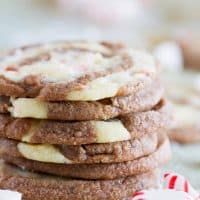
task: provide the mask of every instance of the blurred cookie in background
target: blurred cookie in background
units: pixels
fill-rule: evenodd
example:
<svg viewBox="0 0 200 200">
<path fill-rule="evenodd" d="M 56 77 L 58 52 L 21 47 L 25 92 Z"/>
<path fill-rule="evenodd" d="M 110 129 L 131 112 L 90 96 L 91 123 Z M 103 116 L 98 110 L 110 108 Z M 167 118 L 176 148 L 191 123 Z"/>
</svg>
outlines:
<svg viewBox="0 0 200 200">
<path fill-rule="evenodd" d="M 111 1 L 104 0 L 100 1 L 80 0 L 56 0 L 57 6 L 62 10 L 60 11 L 69 12 L 75 16 L 79 16 L 81 15 L 84 20 L 88 20 L 88 21 L 96 23 L 98 25 L 108 26 L 123 25 L 129 25 L 133 23 L 134 23 L 135 25 L 136 21 L 141 20 L 148 11 L 148 9 L 151 5 L 152 2 L 148 0 L 149 1 L 141 1 L 137 0 L 133 1 L 126 0 L 122 1 L 118 0 L 109 0 Z"/>
<path fill-rule="evenodd" d="M 154 54 L 160 64 L 162 73 L 162 79 L 164 83 L 167 97 L 169 98 L 173 106 L 174 112 L 174 118 L 172 126 L 169 129 L 169 135 L 170 139 L 179 143 L 193 143 L 200 142 L 200 127 L 199 123 L 200 115 L 200 73 L 189 70 L 190 69 L 184 69 L 185 65 L 187 67 L 191 62 L 191 66 L 197 66 L 197 60 L 198 56 L 194 58 L 197 53 L 195 47 L 194 50 L 196 53 L 189 57 L 186 56 L 184 51 L 181 45 L 178 42 L 170 40 L 172 41 L 165 41 L 157 45 L 153 51 Z M 189 49 L 186 50 L 189 51 Z"/>
<path fill-rule="evenodd" d="M 177 41 L 180 46 L 182 50 L 184 61 L 184 66 L 189 69 L 196 70 L 200 70 L 200 38 L 199 34 L 195 33 L 189 33 L 189 32 L 183 36 L 179 38 L 178 39 Z"/>
<path fill-rule="evenodd" d="M 169 136 L 171 140 L 181 143 L 193 143 L 200 142 L 200 127 L 199 123 L 200 115 L 200 89 L 199 84 L 200 78 L 200 74 L 192 73 L 193 72 L 184 71 L 184 72 L 164 74 L 164 79 L 166 90 L 168 97 L 172 102 L 174 111 L 174 122 L 172 126 L 169 131 Z"/>
</svg>

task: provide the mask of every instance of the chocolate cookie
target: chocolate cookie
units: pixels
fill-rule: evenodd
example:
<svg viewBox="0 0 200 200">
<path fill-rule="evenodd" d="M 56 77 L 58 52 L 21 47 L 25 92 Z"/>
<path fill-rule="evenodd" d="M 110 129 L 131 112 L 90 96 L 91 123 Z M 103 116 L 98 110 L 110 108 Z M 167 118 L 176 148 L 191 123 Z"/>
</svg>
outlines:
<svg viewBox="0 0 200 200">
<path fill-rule="evenodd" d="M 174 118 L 173 123 L 168 132 L 169 138 L 173 141 L 184 144 L 191 143 L 195 143 L 200 142 L 200 128 L 199 124 L 200 114 L 200 110 L 197 104 L 188 103 L 184 102 L 183 104 L 179 103 L 173 104 L 174 114 Z"/>
<path fill-rule="evenodd" d="M 20 118 L 38 118 L 43 119 L 66 120 L 87 120 L 102 119 L 106 120 L 126 113 L 143 111 L 151 109 L 155 105 L 159 102 L 163 95 L 163 89 L 161 86 L 159 81 L 156 81 L 144 88 L 128 96 L 118 97 L 96 101 L 76 101 L 54 102 L 45 102 L 37 99 L 31 98 L 20 98 L 11 100 L 11 106 L 9 110 L 12 116 Z"/>
<path fill-rule="evenodd" d="M 92 121 L 70 122 L 58 121 L 44 120 L 22 119 L 16 119 L 4 114 L 0 114 L 0 136 L 31 143 L 63 144 L 71 145 L 75 145 L 95 143 L 105 143 L 121 141 L 134 139 L 142 137 L 145 134 L 156 133 L 154 132 L 160 131 L 169 126 L 171 120 L 170 116 L 171 112 L 170 106 L 162 99 L 152 110 L 144 112 L 132 113 L 122 116 L 117 119 L 106 121 Z"/>
<path fill-rule="evenodd" d="M 153 153 L 156 149 L 158 141 L 157 140 L 157 134 L 156 133 L 149 135 L 145 135 L 139 139 L 125 141 L 123 142 L 119 142 L 103 144 L 94 144 L 77 146 L 59 145 L 52 145 L 42 144 L 36 145 L 18 142 L 17 141 L 5 138 L 0 138 L 0 152 L 5 155 L 8 151 L 16 157 L 23 157 L 43 162 L 56 163 L 68 163 L 72 164 L 81 163 L 114 163 L 128 161 L 136 159 Z"/>
<path fill-rule="evenodd" d="M 122 200 L 129 199 L 132 194 L 137 191 L 144 190 L 142 189 L 156 188 L 158 187 L 159 177 L 157 170 L 143 174 L 135 176 L 113 180 L 101 180 L 93 181 L 70 179 L 64 178 L 31 173 L 20 170 L 12 166 L 5 164 L 1 164 L 0 169 L 0 189 L 8 189 L 20 192 L 23 196 L 23 200 L 44 200 L 48 198 L 50 200 L 71 200 L 75 199 L 80 200 Z"/>
<path fill-rule="evenodd" d="M 21 158 L 16 156 L 10 148 L 4 153 L 0 153 L 0 157 L 7 162 L 14 164 L 24 169 L 40 172 L 69 177 L 87 179 L 112 179 L 131 176 L 148 172 L 154 169 L 159 167 L 163 164 L 169 160 L 171 154 L 170 149 L 169 141 L 165 135 L 160 135 L 159 142 L 157 149 L 155 152 L 147 156 L 131 161 L 124 162 L 120 163 L 94 164 L 57 164 L 47 163 L 30 160 L 25 158 L 21 155 Z M 60 159 L 57 155 L 54 159 Z"/>
<path fill-rule="evenodd" d="M 118 44 L 102 42 L 85 42 L 77 41 L 69 42 L 63 41 L 61 42 L 55 42 L 24 47 L 12 50 L 6 53 L 0 57 L 1 62 L 0 65 L 0 95 L 16 97 L 37 97 L 46 101 L 63 101 L 67 100 L 78 101 L 93 101 L 116 96 L 124 96 L 129 94 L 133 94 L 142 88 L 157 76 L 157 67 L 152 56 L 139 51 L 135 51 Z"/>
</svg>

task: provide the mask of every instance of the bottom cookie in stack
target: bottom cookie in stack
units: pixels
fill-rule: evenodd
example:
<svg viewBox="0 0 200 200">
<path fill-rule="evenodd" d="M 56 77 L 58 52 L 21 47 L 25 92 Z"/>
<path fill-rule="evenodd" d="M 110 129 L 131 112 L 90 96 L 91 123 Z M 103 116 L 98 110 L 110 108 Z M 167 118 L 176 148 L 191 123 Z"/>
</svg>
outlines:
<svg viewBox="0 0 200 200">
<path fill-rule="evenodd" d="M 55 200 L 59 199 L 66 200 L 70 199 L 105 200 L 103 199 L 115 200 L 128 198 L 132 193 L 141 189 L 154 188 L 159 186 L 158 169 L 161 165 L 168 161 L 170 157 L 170 151 L 169 142 L 165 134 L 154 134 L 148 139 L 149 146 L 149 150 L 144 150 L 142 154 L 135 156 L 130 160 L 131 150 L 129 154 L 129 160 L 125 156 L 124 159 L 130 161 L 119 162 L 114 162 L 107 160 L 107 162 L 113 162 L 111 163 L 96 163 L 94 162 L 100 159 L 96 154 L 95 160 L 86 159 L 90 164 L 81 163 L 80 159 L 77 164 L 72 164 L 66 163 L 60 164 L 56 163 L 44 162 L 33 160 L 38 158 L 36 152 L 28 155 L 32 155 L 36 156 L 27 158 L 28 154 L 24 158 L 23 151 L 19 152 L 18 144 L 24 144 L 13 140 L 4 138 L 0 140 L 1 147 L 0 152 L 0 158 L 9 163 L 19 167 L 23 170 L 17 170 L 12 167 L 3 165 L 0 175 L 0 188 L 14 190 L 23 193 L 23 200 L 43 200 L 47 195 L 49 199 Z M 88 146 L 92 149 L 102 149 L 97 147 L 103 144 L 91 144 L 94 146 L 86 145 L 81 147 L 89 150 Z M 48 175 L 31 174 L 24 171 L 25 169 L 30 171 L 47 173 L 52 175 Z M 107 151 L 106 145 L 108 145 L 112 148 L 112 144 L 105 144 L 104 147 Z M 141 143 L 141 149 L 146 146 L 145 143 Z M 121 144 L 119 143 L 113 143 L 113 146 Z M 58 158 L 58 156 L 52 155 L 52 158 Z M 129 150 L 133 147 L 133 152 L 137 150 L 132 146 Z M 143 137 L 147 139 L 147 135 Z M 70 152 L 74 152 L 72 148 Z M 127 151 L 122 148 L 122 151 Z M 157 135 L 157 140 L 155 139 Z"/>
<path fill-rule="evenodd" d="M 70 179 L 52 176 L 48 175 L 40 174 L 33 173 L 21 170 L 15 167 L 5 163 L 1 163 L 0 168 L 0 187 L 3 189 L 8 189 L 21 192 L 24 200 L 65 200 L 69 199 L 86 200 L 120 200 L 127 199 L 133 192 L 148 188 L 154 188 L 158 187 L 159 173 L 157 169 L 154 170 L 145 174 L 116 179 L 114 180 L 80 180 Z"/>
</svg>

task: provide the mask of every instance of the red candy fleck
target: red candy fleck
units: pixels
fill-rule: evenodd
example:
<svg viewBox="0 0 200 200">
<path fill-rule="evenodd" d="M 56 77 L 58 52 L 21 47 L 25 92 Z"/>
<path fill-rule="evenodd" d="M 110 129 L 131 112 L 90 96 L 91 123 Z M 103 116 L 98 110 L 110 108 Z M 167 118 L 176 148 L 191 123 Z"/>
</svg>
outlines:
<svg viewBox="0 0 200 200">
<path fill-rule="evenodd" d="M 131 200 L 135 198 L 136 197 L 145 195 L 144 194 L 144 192 L 143 191 L 139 191 L 139 192 L 134 193 L 132 196 Z M 143 200 L 143 198 L 139 198 L 141 199 L 137 199 L 139 200 Z"/>
<path fill-rule="evenodd" d="M 165 178 L 170 175 L 169 173 L 165 173 L 164 175 L 164 179 Z"/>
<path fill-rule="evenodd" d="M 17 71 L 19 69 L 15 66 L 7 66 L 5 69 L 5 70 L 10 71 Z"/>
<path fill-rule="evenodd" d="M 170 181 L 169 184 L 168 188 L 170 189 L 174 189 L 175 188 L 175 184 L 177 179 L 177 176 L 172 176 Z"/>
<path fill-rule="evenodd" d="M 184 191 L 188 193 L 189 189 L 188 183 L 185 179 L 184 186 Z"/>
</svg>

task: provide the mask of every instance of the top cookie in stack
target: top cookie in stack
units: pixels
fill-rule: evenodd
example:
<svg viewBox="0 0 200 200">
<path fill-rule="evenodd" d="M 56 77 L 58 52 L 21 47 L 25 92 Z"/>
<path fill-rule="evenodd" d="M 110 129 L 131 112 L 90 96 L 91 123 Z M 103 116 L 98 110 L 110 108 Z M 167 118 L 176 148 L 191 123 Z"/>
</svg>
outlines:
<svg viewBox="0 0 200 200">
<path fill-rule="evenodd" d="M 8 110 L 16 117 L 26 117 L 47 119 L 70 120 L 80 120 L 109 119 L 126 113 L 146 110 L 157 104 L 162 95 L 162 90 L 157 80 L 157 68 L 152 57 L 147 54 L 125 48 L 121 45 L 116 44 L 104 43 L 74 42 L 57 42 L 44 45 L 35 45 L 14 50 L 1 57 L 0 84 L 0 95 L 9 96 L 14 97 L 11 101 L 12 107 Z M 62 100 L 62 103 L 54 103 Z"/>
</svg>

